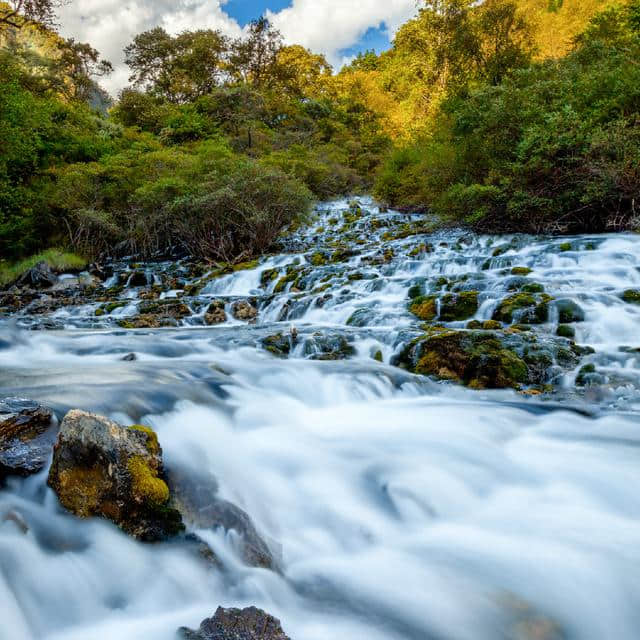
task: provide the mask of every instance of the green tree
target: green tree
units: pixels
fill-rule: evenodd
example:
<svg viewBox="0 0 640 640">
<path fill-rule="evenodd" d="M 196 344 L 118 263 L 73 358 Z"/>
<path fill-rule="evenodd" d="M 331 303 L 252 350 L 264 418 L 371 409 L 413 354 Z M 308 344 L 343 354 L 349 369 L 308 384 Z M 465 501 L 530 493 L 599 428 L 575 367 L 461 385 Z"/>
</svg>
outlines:
<svg viewBox="0 0 640 640">
<path fill-rule="evenodd" d="M 168 34 L 164 29 L 158 27 L 136 36 L 133 42 L 125 48 L 125 62 L 132 69 L 131 82 L 168 101 L 178 103 L 188 102 L 208 93 L 221 83 L 225 70 L 228 39 L 218 31 L 210 30 L 186 31 L 174 37 Z"/>
</svg>

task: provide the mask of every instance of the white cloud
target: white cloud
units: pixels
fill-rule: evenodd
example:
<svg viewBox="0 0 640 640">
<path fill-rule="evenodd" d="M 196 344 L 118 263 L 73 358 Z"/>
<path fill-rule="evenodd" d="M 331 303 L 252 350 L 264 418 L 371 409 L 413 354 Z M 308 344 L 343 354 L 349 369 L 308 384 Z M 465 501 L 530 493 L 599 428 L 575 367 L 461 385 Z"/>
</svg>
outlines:
<svg viewBox="0 0 640 640">
<path fill-rule="evenodd" d="M 207 28 L 219 29 L 230 36 L 237 37 L 241 32 L 239 24 L 224 11 L 225 0 L 75 0 L 61 10 L 61 32 L 65 36 L 90 43 L 115 65 L 115 73 L 102 84 L 114 94 L 127 83 L 128 69 L 124 64 L 123 48 L 139 33 L 160 25 L 173 34 L 186 29 Z M 315 51 L 325 54 L 333 64 L 339 66 L 343 60 L 339 50 L 355 45 L 370 27 L 377 28 L 384 23 L 392 36 L 398 26 L 415 14 L 415 0 L 293 0 L 292 6 L 277 13 L 267 12 L 268 17 L 282 33 L 288 43 L 299 43 Z"/>
</svg>

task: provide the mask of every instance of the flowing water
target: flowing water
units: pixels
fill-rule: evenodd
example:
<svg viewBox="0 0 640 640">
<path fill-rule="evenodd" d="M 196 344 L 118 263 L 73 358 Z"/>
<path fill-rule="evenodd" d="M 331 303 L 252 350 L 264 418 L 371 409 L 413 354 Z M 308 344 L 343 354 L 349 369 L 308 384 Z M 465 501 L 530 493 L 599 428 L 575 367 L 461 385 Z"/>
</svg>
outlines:
<svg viewBox="0 0 640 640">
<path fill-rule="evenodd" d="M 314 221 L 285 240 L 281 252 L 248 269 L 210 280 L 198 293 L 183 294 L 189 275 L 161 297 L 182 299 L 191 312 L 173 328 L 128 331 L 116 324 L 140 310 L 142 288 L 129 287 L 120 291 L 121 305 L 97 317 L 98 302 L 6 318 L 0 326 L 0 394 L 30 397 L 53 408 L 60 417 L 70 408 L 84 408 L 126 423 L 145 422 L 157 430 L 167 466 L 180 465 L 215 474 L 223 497 L 244 508 L 280 558 L 281 572 L 246 567 L 239 559 L 233 532 L 198 531 L 224 563 L 218 572 L 178 545 L 142 545 L 102 520 L 81 521 L 61 511 L 44 473 L 25 479 L 10 479 L 0 494 L 0 638 L 63 640 L 170 640 L 180 625 L 195 627 L 219 606 L 258 606 L 278 617 L 292 640 L 425 640 L 638 640 L 640 632 L 640 307 L 621 300 L 622 291 L 640 287 L 640 235 L 613 235 L 566 238 L 474 236 L 456 230 L 416 236 L 420 218 L 381 212 L 365 199 L 357 216 L 344 201 L 321 206 Z M 577 342 L 594 348 L 576 367 L 553 373 L 554 393 L 532 398 L 512 390 L 475 391 L 413 375 L 391 365 L 402 346 L 421 333 L 418 322 L 407 311 L 407 291 L 418 283 L 430 290 L 448 287 L 481 291 L 477 320 L 488 320 L 511 286 L 513 266 L 530 267 L 529 280 L 542 284 L 551 297 L 578 302 L 585 320 L 575 325 Z M 203 325 L 207 303 L 217 298 L 230 310 L 235 300 L 250 298 L 260 313 L 253 326 L 232 318 L 214 328 Z M 289 358 L 277 358 L 262 347 L 265 336 L 283 335 L 291 347 Z M 596 365 L 599 383 L 579 392 L 574 377 L 584 362 Z M 144 265 L 150 283 L 181 274 L 181 264 Z M 554 333 L 558 320 L 552 307 L 548 322 L 534 329 L 541 339 Z M 118 266 L 112 283 L 137 267 Z M 27 331 L 40 325 L 54 327 L 54 331 Z"/>
</svg>

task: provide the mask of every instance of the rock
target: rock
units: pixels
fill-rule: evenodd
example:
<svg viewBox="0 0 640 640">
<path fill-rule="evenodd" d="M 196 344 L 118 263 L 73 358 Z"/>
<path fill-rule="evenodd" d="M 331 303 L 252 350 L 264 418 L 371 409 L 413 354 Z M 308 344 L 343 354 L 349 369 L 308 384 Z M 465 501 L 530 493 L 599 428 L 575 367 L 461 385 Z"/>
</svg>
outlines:
<svg viewBox="0 0 640 640">
<path fill-rule="evenodd" d="M 308 357 L 312 360 L 329 361 L 343 360 L 355 355 L 356 351 L 352 344 L 344 336 L 338 335 L 325 335 L 321 333 L 317 333 L 304 344 L 304 355 Z"/>
<path fill-rule="evenodd" d="M 640 290 L 634 289 L 629 289 L 624 291 L 621 295 L 621 299 L 630 304 L 635 304 L 640 305 Z"/>
<path fill-rule="evenodd" d="M 446 322 L 464 320 L 474 315 L 478 309 L 478 291 L 462 291 L 464 292 L 445 294 L 440 301 L 440 305 L 439 320 Z"/>
<path fill-rule="evenodd" d="M 0 480 L 9 475 L 27 476 L 41 471 L 49 459 L 55 438 L 55 425 L 52 412 L 48 409 L 30 400 L 19 398 L 6 398 L 0 402 Z"/>
<path fill-rule="evenodd" d="M 283 335 L 283 333 L 279 333 L 265 337 L 261 342 L 264 349 L 276 356 L 281 357 L 286 357 L 290 354 L 292 343 L 295 340 L 292 335 L 291 337 Z"/>
<path fill-rule="evenodd" d="M 118 320 L 117 325 L 125 329 L 143 329 L 169 327 L 174 327 L 178 326 L 178 321 L 174 318 L 161 316 L 154 314 L 141 314 L 134 317 Z"/>
<path fill-rule="evenodd" d="M 19 287 L 27 287 L 39 289 L 42 288 L 49 288 L 55 285 L 58 280 L 57 276 L 52 271 L 47 262 L 41 261 L 16 280 L 14 284 Z"/>
<path fill-rule="evenodd" d="M 185 523 L 198 529 L 216 529 L 220 527 L 226 531 L 233 531 L 239 536 L 238 551 L 244 562 L 250 566 L 273 569 L 277 566 L 269 547 L 259 534 L 248 514 L 234 504 L 217 497 L 218 486 L 216 480 L 211 476 L 173 468 L 168 475 L 168 483 L 171 493 L 171 506 L 180 512 Z"/>
<path fill-rule="evenodd" d="M 169 489 L 163 477 L 162 451 L 155 434 L 150 428 L 136 425 L 126 428 L 104 417 L 73 409 L 65 417 L 61 425 L 48 478 L 48 484 L 56 493 L 63 507 L 79 517 L 101 516 L 112 521 L 129 534 L 143 541 L 165 540 L 183 530 L 181 515 L 169 505 Z"/>
<path fill-rule="evenodd" d="M 567 324 L 579 322 L 583 322 L 585 319 L 585 314 L 582 308 L 577 303 L 570 299 L 561 299 L 554 302 L 558 313 L 558 319 L 560 324 Z"/>
<path fill-rule="evenodd" d="M 556 334 L 557 336 L 571 339 L 575 338 L 575 329 L 567 324 L 562 324 L 557 327 Z"/>
<path fill-rule="evenodd" d="M 431 321 L 435 319 L 438 313 L 437 306 L 437 296 L 416 296 L 409 305 L 408 308 L 411 313 L 420 319 L 426 321 Z"/>
<path fill-rule="evenodd" d="M 126 274 L 124 276 L 128 275 L 126 282 L 126 286 L 131 288 L 138 287 L 145 287 L 149 284 L 147 275 L 144 271 L 136 270 L 138 271 L 133 271 L 130 275 Z"/>
<path fill-rule="evenodd" d="M 145 301 L 140 304 L 139 311 L 141 315 L 156 315 L 163 319 L 181 319 L 191 315 L 191 311 L 188 306 L 179 300 L 174 298 L 168 298 L 168 299 L 152 301 Z"/>
<path fill-rule="evenodd" d="M 213 617 L 203 621 L 197 631 L 184 628 L 179 630 L 180 636 L 187 640 L 290 640 L 285 634 L 278 619 L 255 607 L 251 607 L 240 610 L 233 608 L 226 609 L 219 607 Z"/>
<path fill-rule="evenodd" d="M 225 302 L 222 300 L 214 300 L 209 306 L 204 317 L 206 325 L 214 325 L 223 323 L 227 321 L 227 316 L 225 310 Z"/>
<path fill-rule="evenodd" d="M 255 320 L 257 318 L 258 312 L 256 308 L 247 300 L 236 301 L 232 306 L 232 313 L 233 317 L 239 320 L 250 322 Z"/>
<path fill-rule="evenodd" d="M 137 355 L 134 353 L 130 353 L 121 358 L 122 361 L 132 362 L 137 360 Z"/>
<path fill-rule="evenodd" d="M 518 293 L 506 297 L 499 303 L 491 319 L 509 324 L 515 320 L 520 323 L 525 324 L 542 324 L 548 320 L 548 304 L 551 298 L 545 294 L 536 295 L 529 293 Z"/>
</svg>

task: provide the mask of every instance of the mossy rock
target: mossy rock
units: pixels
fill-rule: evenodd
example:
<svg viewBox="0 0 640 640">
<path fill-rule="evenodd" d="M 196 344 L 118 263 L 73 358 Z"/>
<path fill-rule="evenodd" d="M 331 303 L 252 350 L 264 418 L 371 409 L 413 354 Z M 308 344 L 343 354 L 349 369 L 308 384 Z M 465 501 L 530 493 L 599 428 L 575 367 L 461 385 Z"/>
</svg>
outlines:
<svg viewBox="0 0 640 640">
<path fill-rule="evenodd" d="M 437 315 L 437 296 L 418 296 L 409 304 L 408 308 L 411 313 L 421 320 L 429 322 L 435 319 Z"/>
<path fill-rule="evenodd" d="M 447 322 L 464 320 L 474 315 L 478 309 L 478 291 L 462 291 L 464 292 L 446 294 L 440 300 L 440 304 L 439 321 Z"/>
<path fill-rule="evenodd" d="M 640 290 L 636 289 L 627 289 L 620 295 L 621 299 L 630 304 L 640 305 Z"/>
<path fill-rule="evenodd" d="M 579 322 L 583 322 L 585 319 L 585 314 L 582 308 L 577 303 L 570 299 L 562 299 L 555 302 L 555 306 L 558 313 L 558 319 L 560 324 L 567 324 Z"/>
<path fill-rule="evenodd" d="M 262 339 L 261 343 L 264 349 L 278 357 L 285 358 L 291 353 L 292 339 L 280 332 L 276 334 L 268 336 Z"/>
<path fill-rule="evenodd" d="M 556 334 L 557 336 L 571 339 L 575 338 L 575 329 L 567 324 L 562 324 L 557 327 Z"/>
<path fill-rule="evenodd" d="M 532 271 L 532 269 L 527 267 L 513 267 L 511 270 L 511 275 L 518 276 L 525 276 L 529 275 Z"/>
<path fill-rule="evenodd" d="M 415 284 L 410 287 L 408 291 L 408 297 L 413 300 L 423 295 L 424 293 L 424 283 Z"/>
<path fill-rule="evenodd" d="M 517 293 L 504 298 L 499 304 L 494 313 L 492 319 L 501 322 L 508 324 L 512 323 L 516 317 L 519 323 L 526 324 L 542 324 L 548 320 L 548 305 L 550 298 L 544 294 L 538 298 L 533 294 L 525 293 Z"/>
<path fill-rule="evenodd" d="M 583 387 L 601 384 L 604 382 L 604 378 L 598 373 L 594 364 L 589 363 L 581 367 L 576 378 L 576 386 Z"/>
<path fill-rule="evenodd" d="M 559 248 L 560 252 L 567 252 L 572 250 L 572 244 L 569 242 L 564 242 L 559 245 Z"/>
<path fill-rule="evenodd" d="M 279 273 L 279 269 L 275 268 L 271 268 L 266 270 L 261 273 L 260 282 L 262 287 L 265 288 L 272 282 L 278 278 Z"/>
<path fill-rule="evenodd" d="M 531 282 L 523 285 L 520 289 L 523 293 L 544 293 L 545 289 L 543 285 L 539 283 L 535 282 Z"/>
<path fill-rule="evenodd" d="M 514 351 L 505 347 L 495 334 L 488 332 L 447 331 L 429 337 L 420 344 L 420 355 L 414 369 L 415 373 L 434 376 L 441 379 L 457 381 L 474 388 L 516 388 L 528 382 L 529 374 L 527 364 Z"/>
<path fill-rule="evenodd" d="M 309 258 L 309 262 L 314 266 L 323 266 L 329 263 L 329 259 L 325 254 L 321 252 L 314 252 Z"/>
<path fill-rule="evenodd" d="M 125 427 L 103 417 L 75 410 L 66 415 L 61 425 L 47 482 L 56 493 L 65 508 L 79 517 L 102 517 L 112 521 L 129 534 L 144 541 L 164 540 L 177 534 L 184 529 L 180 514 L 169 506 L 170 492 L 164 477 L 161 448 L 156 434 L 148 427 L 141 425 Z"/>
</svg>

